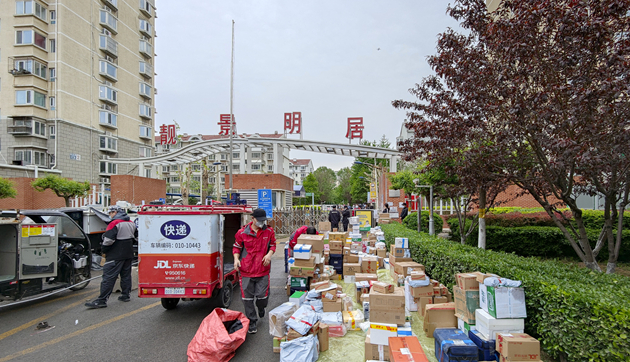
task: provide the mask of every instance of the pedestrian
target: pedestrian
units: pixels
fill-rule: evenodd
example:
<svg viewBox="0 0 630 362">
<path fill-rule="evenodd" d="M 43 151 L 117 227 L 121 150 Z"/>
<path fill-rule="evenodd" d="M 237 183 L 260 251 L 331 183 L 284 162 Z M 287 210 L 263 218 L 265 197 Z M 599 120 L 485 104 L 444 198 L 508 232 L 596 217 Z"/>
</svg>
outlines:
<svg viewBox="0 0 630 362">
<path fill-rule="evenodd" d="M 385 206 L 382 212 L 383 213 L 390 213 L 390 208 L 388 203 L 385 203 Z"/>
<path fill-rule="evenodd" d="M 240 272 L 239 276 L 242 298 L 246 315 L 250 322 L 248 333 L 257 333 L 257 319 L 265 317 L 265 309 L 268 303 L 270 278 L 271 258 L 276 249 L 276 240 L 274 230 L 266 225 L 267 217 L 265 210 L 259 208 L 254 210 L 252 216 L 253 220 L 236 233 L 233 249 L 234 261 L 234 268 Z"/>
<path fill-rule="evenodd" d="M 341 213 L 336 209 L 336 205 L 332 205 L 332 210 L 329 214 L 329 215 L 328 219 L 331 224 L 332 231 L 335 231 L 335 229 L 339 230 L 339 223 L 341 220 Z"/>
<path fill-rule="evenodd" d="M 344 205 L 344 209 L 342 213 L 342 224 L 344 229 L 344 233 L 348 231 L 349 217 L 351 217 L 351 214 L 349 209 L 347 205 Z"/>
<path fill-rule="evenodd" d="M 403 209 L 400 214 L 400 218 L 402 222 L 406 217 L 407 217 L 408 213 L 407 203 L 403 203 Z"/>
<path fill-rule="evenodd" d="M 123 293 L 118 297 L 118 301 L 129 302 L 132 283 L 132 279 L 131 275 L 134 252 L 133 245 L 138 235 L 137 227 L 122 208 L 114 205 L 108 208 L 109 215 L 112 220 L 108 225 L 104 234 L 101 250 L 107 262 L 103 266 L 103 271 L 100 289 L 100 295 L 94 301 L 86 303 L 85 306 L 91 309 L 107 307 L 107 303 L 119 274 L 121 279 L 120 284 Z"/>
</svg>

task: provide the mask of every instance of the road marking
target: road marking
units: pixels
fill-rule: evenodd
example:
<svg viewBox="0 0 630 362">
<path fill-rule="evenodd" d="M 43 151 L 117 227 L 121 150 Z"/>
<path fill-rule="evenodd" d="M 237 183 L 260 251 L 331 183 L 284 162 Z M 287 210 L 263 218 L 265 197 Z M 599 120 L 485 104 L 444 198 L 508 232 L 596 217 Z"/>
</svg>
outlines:
<svg viewBox="0 0 630 362">
<path fill-rule="evenodd" d="M 116 317 L 99 323 L 72 333 L 24 350 L 5 357 L 4 358 L 0 358 L 0 362 L 5 362 L 13 359 L 17 357 L 23 356 L 41 349 L 58 343 L 70 338 L 81 335 L 92 330 L 102 327 L 135 314 L 149 309 L 157 306 L 161 304 L 161 302 L 157 302 L 136 310 Z"/>
<path fill-rule="evenodd" d="M 14 334 L 30 327 L 48 319 L 65 311 L 85 302 L 84 298 L 74 303 L 67 305 L 62 308 L 57 310 L 54 312 L 33 320 L 13 329 L 6 332 L 0 334 L 0 340 L 1 340 Z M 100 293 L 98 292 L 91 294 L 88 299 L 96 296 Z M 86 294 L 89 292 L 94 292 L 91 290 L 81 294 Z M 67 297 L 56 299 L 57 300 L 61 300 Z M 76 298 L 76 294 L 71 296 Z"/>
<path fill-rule="evenodd" d="M 21 307 L 17 307 L 13 312 L 15 311 L 24 309 L 36 306 L 39 306 L 66 299 L 67 299 L 79 296 L 93 292 L 93 290 L 84 290 L 86 291 L 78 292 L 71 292 L 74 293 L 63 297 L 56 298 L 38 303 L 30 305 L 23 306 Z M 1 311 L 0 310 L 0 315 L 7 312 Z"/>
</svg>

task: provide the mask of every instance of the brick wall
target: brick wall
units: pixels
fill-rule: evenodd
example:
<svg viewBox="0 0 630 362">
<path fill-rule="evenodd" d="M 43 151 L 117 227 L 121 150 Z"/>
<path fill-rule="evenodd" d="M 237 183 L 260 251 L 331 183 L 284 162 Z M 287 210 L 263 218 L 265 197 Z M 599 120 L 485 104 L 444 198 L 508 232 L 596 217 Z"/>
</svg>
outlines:
<svg viewBox="0 0 630 362">
<path fill-rule="evenodd" d="M 512 207 L 533 208 L 537 208 L 542 206 L 534 199 L 535 198 L 528 193 L 524 195 L 518 196 L 522 191 L 518 186 L 512 185 L 507 188 L 506 191 L 498 195 L 496 199 L 497 202 L 501 202 L 497 207 Z M 555 202 L 560 201 L 553 197 L 549 197 L 551 203 Z"/>
<path fill-rule="evenodd" d="M 166 198 L 166 181 L 130 175 L 111 175 L 111 204 L 114 204 L 118 201 L 126 201 L 133 204 L 141 205 L 143 200 L 147 204 L 151 201 L 161 198 Z"/>
<path fill-rule="evenodd" d="M 391 207 L 393 206 L 398 208 L 398 212 L 400 213 L 402 209 L 399 205 L 399 203 L 408 201 L 405 197 L 405 190 L 400 190 L 400 197 L 389 197 L 389 191 L 391 188 L 391 182 L 388 176 L 388 174 L 384 174 L 381 179 L 380 184 L 384 186 L 378 191 L 383 193 L 384 197 L 383 196 L 384 203 L 388 203 Z M 385 207 L 382 204 L 380 212 Z M 396 174 L 394 173 L 388 173 L 391 174 Z"/>
<path fill-rule="evenodd" d="M 50 189 L 43 192 L 39 192 L 32 188 L 31 183 L 35 178 L 18 177 L 8 179 L 13 183 L 17 193 L 16 198 L 0 199 L 0 209 L 39 209 L 65 207 L 65 203 L 64 199 L 55 195 Z"/>
<path fill-rule="evenodd" d="M 234 174 L 233 188 L 238 190 L 259 189 L 275 189 L 288 190 L 292 192 L 293 188 L 293 180 L 290 178 L 281 174 Z M 226 175 L 225 186 L 229 188 L 229 175 Z"/>
</svg>

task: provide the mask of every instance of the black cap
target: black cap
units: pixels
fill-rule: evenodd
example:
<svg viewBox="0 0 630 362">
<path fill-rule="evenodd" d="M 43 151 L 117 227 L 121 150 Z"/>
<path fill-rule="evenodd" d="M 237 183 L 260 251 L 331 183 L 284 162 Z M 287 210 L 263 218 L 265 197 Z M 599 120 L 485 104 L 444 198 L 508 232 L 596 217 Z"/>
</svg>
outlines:
<svg viewBox="0 0 630 362">
<path fill-rule="evenodd" d="M 254 210 L 253 209 L 252 217 L 258 220 L 259 221 L 263 221 L 268 219 L 266 213 L 264 209 L 259 208 Z"/>
<path fill-rule="evenodd" d="M 335 209 L 336 209 L 336 205 L 332 205 L 332 208 Z"/>
</svg>

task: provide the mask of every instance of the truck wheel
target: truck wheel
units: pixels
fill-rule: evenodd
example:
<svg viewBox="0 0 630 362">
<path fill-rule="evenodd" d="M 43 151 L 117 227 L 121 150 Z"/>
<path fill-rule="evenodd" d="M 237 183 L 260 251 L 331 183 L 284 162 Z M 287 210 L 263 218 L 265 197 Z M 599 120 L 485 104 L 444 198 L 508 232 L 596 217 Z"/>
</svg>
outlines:
<svg viewBox="0 0 630 362">
<path fill-rule="evenodd" d="M 70 284 L 74 286 L 69 288 L 71 289 L 69 290 L 76 291 L 81 290 L 85 288 L 89 283 L 89 273 L 87 277 L 81 274 L 73 273 L 70 279 Z"/>
<path fill-rule="evenodd" d="M 227 309 L 230 306 L 232 299 L 233 283 L 229 280 L 225 280 L 227 281 L 224 281 L 223 287 L 219 293 L 220 302 L 220 306 Z"/>
<path fill-rule="evenodd" d="M 165 309 L 170 310 L 175 309 L 180 299 L 178 298 L 161 298 L 161 303 L 162 305 Z"/>
</svg>

